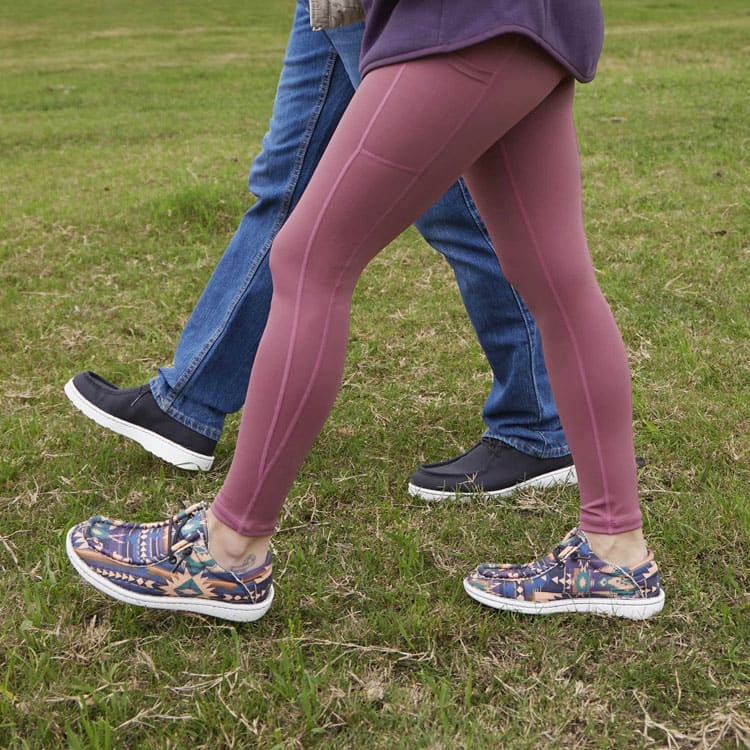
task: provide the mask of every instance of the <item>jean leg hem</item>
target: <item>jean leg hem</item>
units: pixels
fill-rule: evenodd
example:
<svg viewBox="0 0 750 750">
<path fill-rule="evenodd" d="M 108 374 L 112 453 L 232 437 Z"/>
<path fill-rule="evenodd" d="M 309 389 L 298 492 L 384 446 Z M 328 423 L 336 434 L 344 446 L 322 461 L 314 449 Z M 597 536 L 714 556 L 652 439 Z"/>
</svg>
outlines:
<svg viewBox="0 0 750 750">
<path fill-rule="evenodd" d="M 488 429 L 481 436 L 497 440 L 527 455 L 540 459 L 546 459 L 559 458 L 570 455 L 570 449 L 566 443 L 557 443 L 551 444 L 542 433 L 538 433 L 538 438 L 533 441 L 494 432 Z M 540 451 L 539 445 L 540 441 L 544 446 Z"/>
<path fill-rule="evenodd" d="M 192 403 L 184 396 L 180 396 L 172 392 L 168 385 L 162 382 L 159 377 L 155 377 L 149 383 L 154 399 L 161 410 L 169 416 L 190 429 L 216 442 L 220 439 L 223 430 L 224 416 L 219 416 L 211 423 L 196 419 L 175 406 L 175 402 L 179 397 L 181 408 Z M 204 411 L 208 407 L 201 406 Z"/>
</svg>

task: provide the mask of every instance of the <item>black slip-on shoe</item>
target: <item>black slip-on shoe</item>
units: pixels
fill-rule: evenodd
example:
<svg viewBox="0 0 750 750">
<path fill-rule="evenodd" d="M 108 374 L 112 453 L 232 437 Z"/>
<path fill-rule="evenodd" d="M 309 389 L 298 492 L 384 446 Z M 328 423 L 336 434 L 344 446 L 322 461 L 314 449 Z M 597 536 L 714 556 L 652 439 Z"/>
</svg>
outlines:
<svg viewBox="0 0 750 750">
<path fill-rule="evenodd" d="M 485 437 L 467 452 L 447 461 L 421 465 L 413 475 L 408 488 L 409 494 L 427 500 L 439 500 L 460 496 L 500 496 L 507 495 L 524 488 L 577 484 L 577 477 L 572 458 L 569 454 L 559 458 L 541 459 L 523 453 L 495 439 Z"/>
<path fill-rule="evenodd" d="M 163 412 L 156 402 L 148 384 L 126 389 L 118 388 L 93 372 L 82 372 L 73 377 L 64 387 L 65 393 L 71 402 L 85 415 L 101 426 L 138 443 L 146 450 L 161 459 L 180 468 L 195 471 L 207 471 L 212 467 L 215 441 L 187 427 Z"/>
</svg>

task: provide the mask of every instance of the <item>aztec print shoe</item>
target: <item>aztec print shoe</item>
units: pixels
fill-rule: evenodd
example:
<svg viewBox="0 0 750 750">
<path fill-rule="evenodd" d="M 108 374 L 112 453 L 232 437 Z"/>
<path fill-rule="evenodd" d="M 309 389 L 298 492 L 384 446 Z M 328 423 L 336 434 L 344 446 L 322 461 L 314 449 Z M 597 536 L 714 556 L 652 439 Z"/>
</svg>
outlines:
<svg viewBox="0 0 750 750">
<path fill-rule="evenodd" d="M 66 541 L 67 554 L 76 571 L 89 583 L 101 592 L 122 602 L 152 608 L 194 612 L 228 620 L 245 622 L 257 620 L 267 612 L 273 600 L 272 569 L 270 553 L 263 565 L 246 571 L 224 569 L 209 555 L 206 521 L 206 504 L 198 503 L 163 522 L 136 524 L 96 516 L 70 529 Z"/>
<path fill-rule="evenodd" d="M 545 614 L 571 612 L 589 612 L 633 619 L 644 619 L 654 616 L 663 608 L 665 597 L 661 587 L 658 567 L 651 553 L 635 568 L 619 567 L 602 560 L 593 553 L 584 532 L 574 528 L 552 552 L 539 560 L 526 565 L 482 564 L 464 579 L 464 589 L 469 596 L 485 605 L 498 609 L 528 614 Z"/>
</svg>

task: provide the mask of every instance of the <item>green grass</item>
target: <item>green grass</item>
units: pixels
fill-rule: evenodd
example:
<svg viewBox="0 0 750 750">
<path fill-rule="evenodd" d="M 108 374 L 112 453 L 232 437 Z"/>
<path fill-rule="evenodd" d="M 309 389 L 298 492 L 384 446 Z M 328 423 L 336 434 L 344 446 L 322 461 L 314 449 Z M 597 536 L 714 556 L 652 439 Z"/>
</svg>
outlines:
<svg viewBox="0 0 750 750">
<path fill-rule="evenodd" d="M 407 497 L 404 482 L 419 461 L 451 456 L 477 439 L 489 377 L 446 265 L 410 230 L 370 266 L 357 289 L 350 356 L 341 397 L 286 505 L 275 547 L 278 595 L 270 614 L 254 626 L 240 626 L 119 606 L 81 584 L 65 559 L 62 540 L 70 524 L 96 512 L 150 520 L 173 510 L 181 499 L 211 499 L 229 466 L 238 421 L 232 417 L 218 449 L 218 470 L 203 476 L 185 475 L 102 431 L 73 411 L 61 392 L 67 377 L 89 367 L 123 384 L 141 383 L 170 358 L 182 325 L 249 200 L 245 176 L 268 119 L 292 9 L 292 3 L 57 2 L 8 0 L 0 10 L 0 420 L 4 442 L 0 464 L 0 665 L 0 748 L 325 748 L 749 747 L 750 336 L 747 59 L 750 16 L 745 2 L 607 1 L 608 38 L 597 80 L 580 89 L 577 101 L 589 237 L 600 281 L 622 328 L 633 368 L 637 449 L 649 462 L 641 477 L 647 534 L 663 568 L 668 601 L 662 617 L 640 624 L 594 618 L 529 619 L 488 611 L 463 596 L 460 580 L 482 558 L 526 559 L 571 527 L 578 500 L 573 490 L 528 493 L 509 501 L 430 506 Z"/>
</svg>

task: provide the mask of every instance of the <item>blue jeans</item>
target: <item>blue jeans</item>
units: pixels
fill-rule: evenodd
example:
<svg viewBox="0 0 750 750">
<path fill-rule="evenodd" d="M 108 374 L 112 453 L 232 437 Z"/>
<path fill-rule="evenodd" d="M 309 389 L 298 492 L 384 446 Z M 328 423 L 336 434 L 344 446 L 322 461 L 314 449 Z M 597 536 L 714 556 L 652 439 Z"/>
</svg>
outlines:
<svg viewBox="0 0 750 750">
<path fill-rule="evenodd" d="M 268 317 L 272 287 L 267 257 L 274 237 L 302 194 L 359 80 L 358 63 L 363 23 L 324 32 L 312 32 L 306 3 L 299 0 L 286 52 L 269 129 L 250 171 L 249 189 L 258 199 L 246 213 L 183 330 L 171 368 L 161 368 L 150 386 L 160 408 L 178 421 L 214 440 L 220 437 L 226 415 L 241 409 L 258 344 Z M 446 258 L 454 272 L 465 306 L 495 377 L 483 413 L 487 436 L 496 438 L 528 454 L 542 458 L 557 457 L 569 453 L 551 393 L 536 325 L 521 299 L 502 274 L 493 247 L 465 186 L 460 180 L 415 224 L 425 239 Z"/>
</svg>

